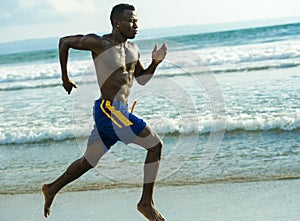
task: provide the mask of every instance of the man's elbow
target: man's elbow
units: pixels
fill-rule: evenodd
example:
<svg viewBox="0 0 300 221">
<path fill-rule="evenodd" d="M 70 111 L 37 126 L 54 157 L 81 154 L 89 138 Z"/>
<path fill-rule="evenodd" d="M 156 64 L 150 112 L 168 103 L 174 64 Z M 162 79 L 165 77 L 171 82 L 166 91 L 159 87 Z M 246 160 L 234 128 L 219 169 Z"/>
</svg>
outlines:
<svg viewBox="0 0 300 221">
<path fill-rule="evenodd" d="M 145 86 L 147 82 L 137 81 L 139 85 L 144 86 Z"/>
<path fill-rule="evenodd" d="M 79 42 L 83 37 L 83 35 L 76 35 L 72 36 L 66 36 L 59 39 L 59 48 L 70 48 L 72 45 L 77 44 L 78 44 L 78 40 Z"/>
<path fill-rule="evenodd" d="M 142 86 L 146 85 L 149 81 L 151 79 L 152 75 L 146 74 L 142 74 L 137 77 L 137 75 L 135 78 L 138 84 L 142 85 Z"/>
<path fill-rule="evenodd" d="M 63 48 L 61 47 L 66 47 L 67 45 L 67 40 L 66 42 L 67 38 L 68 37 L 63 37 L 59 39 L 59 49 Z"/>
<path fill-rule="evenodd" d="M 136 78 L 136 80 L 138 84 L 143 86 L 147 84 L 145 83 L 149 82 L 145 80 L 146 79 Z"/>
</svg>

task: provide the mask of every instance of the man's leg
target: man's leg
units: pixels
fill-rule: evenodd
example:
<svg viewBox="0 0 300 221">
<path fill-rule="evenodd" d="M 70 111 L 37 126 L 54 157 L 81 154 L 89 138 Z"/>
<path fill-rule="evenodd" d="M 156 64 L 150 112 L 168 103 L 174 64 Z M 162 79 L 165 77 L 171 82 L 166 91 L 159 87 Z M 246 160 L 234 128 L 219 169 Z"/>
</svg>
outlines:
<svg viewBox="0 0 300 221">
<path fill-rule="evenodd" d="M 44 184 L 42 187 L 42 191 L 44 195 L 45 199 L 44 210 L 44 215 L 47 219 L 50 213 L 50 208 L 52 203 L 55 196 L 58 192 L 60 190 L 69 183 L 77 179 L 78 178 L 90 169 L 96 166 L 101 157 L 106 153 L 106 149 L 102 141 L 100 139 L 89 145 L 83 157 L 74 161 L 60 177 L 53 182 L 49 184 Z"/>
<path fill-rule="evenodd" d="M 141 133 L 137 139 L 135 139 L 133 143 L 137 144 L 147 149 L 147 154 L 144 167 L 144 175 L 143 190 L 141 198 L 137 206 L 137 208 L 148 220 L 153 221 L 163 221 L 165 220 L 162 216 L 156 209 L 153 202 L 153 196 L 154 186 L 159 167 L 160 160 L 161 158 L 162 142 L 158 135 L 147 126 Z"/>
</svg>

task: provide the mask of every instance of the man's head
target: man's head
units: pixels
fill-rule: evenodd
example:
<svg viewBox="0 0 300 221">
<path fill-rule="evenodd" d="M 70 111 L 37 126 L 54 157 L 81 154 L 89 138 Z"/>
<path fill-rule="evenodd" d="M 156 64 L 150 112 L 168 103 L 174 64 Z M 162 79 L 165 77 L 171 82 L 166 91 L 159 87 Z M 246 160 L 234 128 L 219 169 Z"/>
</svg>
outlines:
<svg viewBox="0 0 300 221">
<path fill-rule="evenodd" d="M 134 6 L 127 4 L 119 4 L 115 6 L 114 6 L 111 12 L 110 18 L 113 29 L 117 29 L 123 36 L 130 39 L 134 38 L 137 33 L 137 27 L 138 29 L 137 22 L 137 17 Z"/>
</svg>

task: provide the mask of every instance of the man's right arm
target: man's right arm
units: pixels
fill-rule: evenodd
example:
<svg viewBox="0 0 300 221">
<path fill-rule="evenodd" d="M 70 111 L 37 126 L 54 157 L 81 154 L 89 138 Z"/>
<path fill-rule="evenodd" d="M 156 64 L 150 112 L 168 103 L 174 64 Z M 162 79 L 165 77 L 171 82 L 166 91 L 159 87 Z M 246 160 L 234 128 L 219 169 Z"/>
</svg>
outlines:
<svg viewBox="0 0 300 221">
<path fill-rule="evenodd" d="M 68 78 L 67 65 L 68 60 L 69 50 L 71 48 L 79 50 L 88 50 L 96 54 L 101 53 L 101 51 L 104 45 L 102 39 L 98 36 L 94 34 L 90 34 L 88 35 L 80 35 L 70 36 L 64 37 L 59 40 L 59 57 L 61 68 L 63 85 L 66 91 L 70 94 L 73 88 L 77 88 L 76 84 Z"/>
</svg>

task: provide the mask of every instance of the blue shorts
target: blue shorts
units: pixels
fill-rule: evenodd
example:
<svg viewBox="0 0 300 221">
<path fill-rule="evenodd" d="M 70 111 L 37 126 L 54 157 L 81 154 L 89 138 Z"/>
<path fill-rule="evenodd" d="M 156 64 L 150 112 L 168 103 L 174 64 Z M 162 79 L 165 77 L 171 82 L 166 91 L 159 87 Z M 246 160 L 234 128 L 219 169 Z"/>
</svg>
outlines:
<svg viewBox="0 0 300 221">
<path fill-rule="evenodd" d="M 144 121 L 128 111 L 128 108 L 120 101 L 114 101 L 114 102 L 103 99 L 95 100 L 94 107 L 94 118 L 95 124 L 93 129 L 89 137 L 88 141 L 88 145 L 99 139 L 101 139 L 108 150 L 118 141 L 122 141 L 126 144 L 130 143 L 143 131 L 147 124 Z"/>
</svg>

